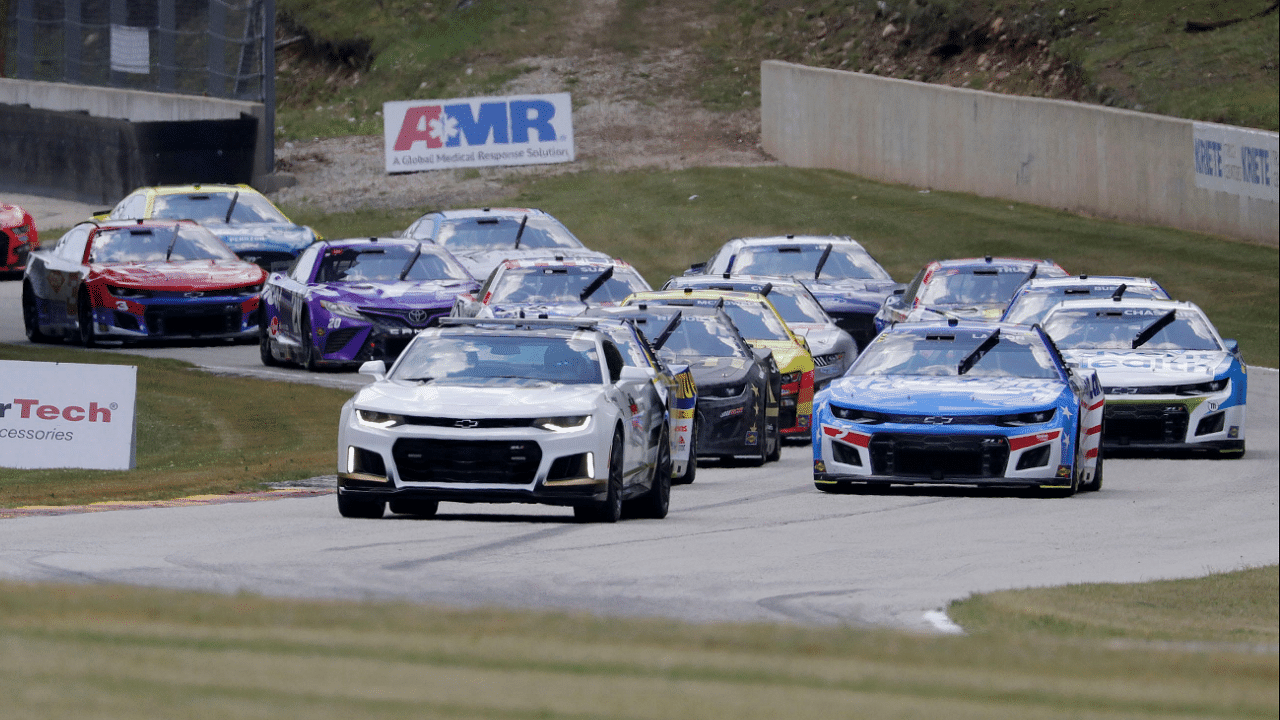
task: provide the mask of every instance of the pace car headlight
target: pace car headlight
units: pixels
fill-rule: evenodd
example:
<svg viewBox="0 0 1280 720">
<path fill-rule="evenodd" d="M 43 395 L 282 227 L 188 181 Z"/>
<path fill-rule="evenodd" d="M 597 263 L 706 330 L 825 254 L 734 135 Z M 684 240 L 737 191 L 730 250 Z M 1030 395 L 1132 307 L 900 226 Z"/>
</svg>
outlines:
<svg viewBox="0 0 1280 720">
<path fill-rule="evenodd" d="M 843 407 L 832 403 L 830 407 L 832 414 L 841 419 L 862 424 L 880 424 L 886 421 L 881 414 L 863 410 Z"/>
<path fill-rule="evenodd" d="M 1186 396 L 1202 395 L 1220 392 L 1228 387 L 1229 379 L 1225 378 L 1221 378 L 1213 381 L 1195 384 L 1178 386 L 1176 390 L 1176 394 Z"/>
<path fill-rule="evenodd" d="M 535 419 L 532 424 L 535 427 L 552 432 L 569 432 L 583 430 L 590 424 L 591 415 L 577 415 L 575 416 L 567 416 L 545 417 Z"/>
<path fill-rule="evenodd" d="M 404 417 L 401 415 L 369 410 L 358 409 L 355 411 L 359 423 L 366 426 L 381 428 L 389 428 L 397 426 L 404 423 Z"/>
<path fill-rule="evenodd" d="M 1042 424 L 1049 422 L 1054 418 L 1056 409 L 1049 409 L 1040 411 L 998 416 L 996 424 L 1000 426 L 1011 427 L 1016 427 L 1029 425 Z"/>
<path fill-rule="evenodd" d="M 358 307 L 350 303 L 335 301 L 321 300 L 320 305 L 331 314 L 354 319 L 363 319 Z"/>
</svg>

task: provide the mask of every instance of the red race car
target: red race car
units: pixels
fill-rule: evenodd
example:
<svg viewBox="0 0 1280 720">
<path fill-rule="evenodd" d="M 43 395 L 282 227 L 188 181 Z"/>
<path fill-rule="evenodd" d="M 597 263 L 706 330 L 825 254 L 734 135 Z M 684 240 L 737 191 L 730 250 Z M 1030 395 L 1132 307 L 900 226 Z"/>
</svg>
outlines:
<svg viewBox="0 0 1280 720">
<path fill-rule="evenodd" d="M 20 207 L 0 202 L 0 276 L 11 272 L 20 273 L 25 269 L 29 252 L 39 249 L 38 235 L 32 216 Z"/>
<path fill-rule="evenodd" d="M 260 266 L 241 260 L 208 230 L 191 221 L 131 220 L 127 221 L 80 223 L 60 238 L 54 247 L 31 253 L 23 282 L 22 305 L 26 334 L 34 343 L 64 337 L 90 347 L 103 340 L 130 341 L 162 339 L 223 339 L 257 341 L 260 293 L 267 274 Z"/>
</svg>

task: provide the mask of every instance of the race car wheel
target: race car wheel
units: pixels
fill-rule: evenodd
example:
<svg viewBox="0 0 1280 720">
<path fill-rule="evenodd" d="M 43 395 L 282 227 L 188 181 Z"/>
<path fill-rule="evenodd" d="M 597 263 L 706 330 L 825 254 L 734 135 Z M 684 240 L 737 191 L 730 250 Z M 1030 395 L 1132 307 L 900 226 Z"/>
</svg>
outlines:
<svg viewBox="0 0 1280 720">
<path fill-rule="evenodd" d="M 692 427 L 690 435 L 689 458 L 684 473 L 680 476 L 672 479 L 672 484 L 690 484 L 695 481 L 697 466 L 697 455 L 699 428 L 699 424 L 696 416 L 692 421 Z"/>
<path fill-rule="evenodd" d="M 314 345 L 313 334 L 313 329 L 310 320 L 309 313 L 304 310 L 301 318 L 302 352 L 301 364 L 303 368 L 309 371 L 314 372 L 318 369 L 319 351 Z"/>
<path fill-rule="evenodd" d="M 575 517 L 581 521 L 590 522 L 615 523 L 621 518 L 622 510 L 624 461 L 623 454 L 624 450 L 622 433 L 618 430 L 614 436 L 610 452 L 606 498 L 602 501 L 583 504 L 574 506 Z"/>
<path fill-rule="evenodd" d="M 95 347 L 97 340 L 94 325 L 91 301 L 87 291 L 81 289 L 77 306 L 78 335 L 80 344 L 87 348 Z"/>
<path fill-rule="evenodd" d="M 640 497 L 628 502 L 628 515 L 641 518 L 662 519 L 668 514 L 671 485 L 672 462 L 670 451 L 668 427 L 664 426 L 659 446 L 650 490 Z"/>
<path fill-rule="evenodd" d="M 264 366 L 273 367 L 279 366 L 280 362 L 276 359 L 272 353 L 270 334 L 265 324 L 260 326 L 259 333 L 259 341 L 260 357 L 261 361 Z"/>
<path fill-rule="evenodd" d="M 781 448 L 783 444 L 783 439 L 780 428 L 776 420 L 770 434 L 773 439 L 771 451 L 768 454 L 766 460 L 769 462 L 775 462 L 781 459 Z"/>
<path fill-rule="evenodd" d="M 1094 492 L 1102 489 L 1103 479 L 1103 456 L 1100 450 L 1096 460 L 1096 465 L 1092 481 L 1080 485 L 1079 490 L 1083 492 Z"/>
<path fill-rule="evenodd" d="M 25 333 L 28 339 L 34 343 L 42 343 L 49 342 L 50 338 L 41 332 L 39 327 L 38 314 L 35 295 L 29 283 L 24 283 L 22 294 L 22 308 Z"/>
<path fill-rule="evenodd" d="M 378 500 L 360 500 L 338 493 L 337 502 L 340 515 L 347 518 L 373 519 L 382 518 L 386 502 Z"/>
<path fill-rule="evenodd" d="M 393 514 L 410 515 L 420 517 L 431 517 L 435 516 L 438 510 L 439 501 L 431 500 L 393 500 L 388 503 L 389 509 Z"/>
</svg>

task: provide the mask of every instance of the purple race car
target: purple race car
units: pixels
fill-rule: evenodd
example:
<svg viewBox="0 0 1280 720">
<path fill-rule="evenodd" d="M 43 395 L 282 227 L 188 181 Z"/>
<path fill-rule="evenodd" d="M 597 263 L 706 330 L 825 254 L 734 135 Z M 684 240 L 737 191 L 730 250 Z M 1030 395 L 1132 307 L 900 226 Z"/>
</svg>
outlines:
<svg viewBox="0 0 1280 720">
<path fill-rule="evenodd" d="M 392 363 L 411 339 L 421 330 L 448 314 L 458 293 L 477 291 L 479 284 L 445 248 L 417 240 L 389 238 L 364 238 L 319 242 L 307 248 L 286 274 L 272 273 L 262 294 L 261 362 L 269 366 L 291 360 L 311 370 L 324 366 L 356 366 L 371 359 Z"/>
</svg>

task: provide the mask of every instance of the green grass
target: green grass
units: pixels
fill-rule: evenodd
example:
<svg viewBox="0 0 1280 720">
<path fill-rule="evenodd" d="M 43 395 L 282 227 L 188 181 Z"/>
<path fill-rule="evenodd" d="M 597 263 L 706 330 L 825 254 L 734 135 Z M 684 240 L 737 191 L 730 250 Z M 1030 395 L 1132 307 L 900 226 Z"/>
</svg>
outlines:
<svg viewBox="0 0 1280 720">
<path fill-rule="evenodd" d="M 86 352 L 78 349 L 0 344 L 0 360 L 137 365 L 137 469 L 130 471 L 73 470 L 5 470 L 0 477 L 0 507 L 78 504 L 110 500 L 157 500 L 208 493 L 219 494 L 260 489 L 263 482 L 294 480 L 334 473 L 339 409 L 350 392 L 305 385 L 211 376 L 181 361 Z"/>
<path fill-rule="evenodd" d="M 1073 273 L 1154 276 L 1177 298 L 1194 301 L 1205 309 L 1224 337 L 1238 339 L 1247 362 L 1271 368 L 1280 365 L 1280 254 L 1276 249 L 1185 231 L 1104 221 L 1025 204 L 876 183 L 837 171 L 760 167 L 571 174 L 545 178 L 520 188 L 514 197 L 494 198 L 494 202 L 539 207 L 561 218 L 587 245 L 629 260 L 656 286 L 708 255 L 724 241 L 735 236 L 795 233 L 848 234 L 861 242 L 900 281 L 908 281 L 923 264 L 935 258 L 992 255 L 1051 257 Z M 312 225 L 329 237 L 381 234 L 405 228 L 419 212 L 375 210 L 326 215 L 304 208 L 285 208 L 293 219 Z"/>
<path fill-rule="evenodd" d="M 898 632 L 756 624 L 700 625 L 567 614 L 431 608 L 405 603 L 304 601 L 119 587 L 0 583 L 0 690 L 6 701 L 0 716 L 30 718 L 401 718 L 723 718 L 980 718 L 994 720 L 1068 718 L 1275 718 L 1277 661 L 1275 652 L 1230 652 L 1175 643 L 1157 648 L 1087 639 L 1047 627 L 1025 632 L 978 632 L 968 637 L 933 637 Z M 1252 608 L 1237 624 L 1270 628 L 1275 642 L 1276 567 L 1233 574 L 1271 599 Z M 1171 582 L 1165 594 L 1183 617 L 1193 616 L 1204 594 L 1200 586 L 1223 581 L 1215 578 Z M 1234 634 L 1196 633 L 1186 639 L 1235 642 Z M 1122 637 L 1143 637 L 1145 622 L 1133 630 Z M 1055 590 L 1041 596 L 1057 606 Z"/>
</svg>

